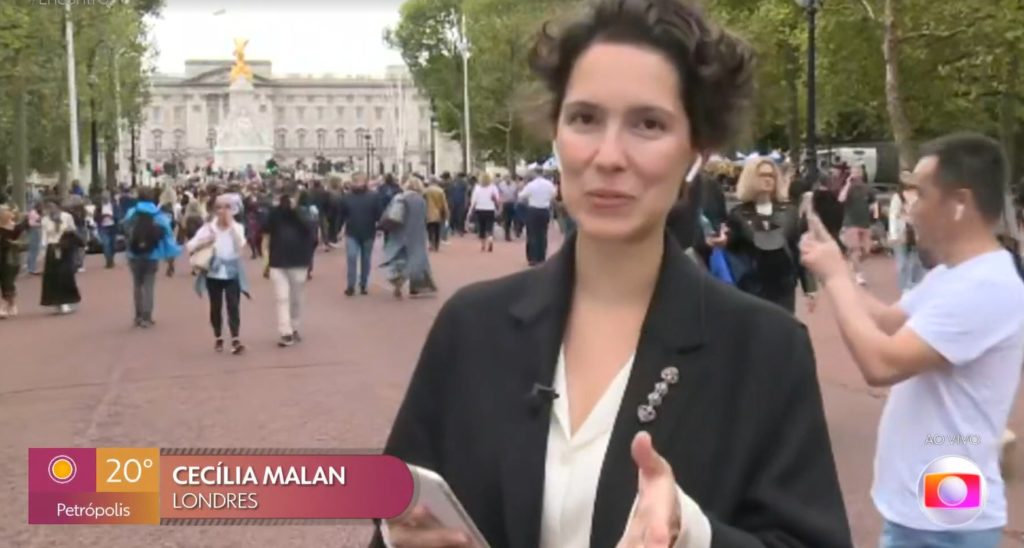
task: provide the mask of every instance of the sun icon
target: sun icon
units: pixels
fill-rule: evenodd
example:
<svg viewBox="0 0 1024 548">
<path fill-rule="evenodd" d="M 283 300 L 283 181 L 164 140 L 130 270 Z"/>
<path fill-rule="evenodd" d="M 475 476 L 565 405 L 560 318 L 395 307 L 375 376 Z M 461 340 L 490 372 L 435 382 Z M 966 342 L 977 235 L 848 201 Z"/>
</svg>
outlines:
<svg viewBox="0 0 1024 548">
<path fill-rule="evenodd" d="M 50 478 L 56 483 L 61 484 L 65 484 L 73 480 L 76 474 L 77 468 L 74 461 L 69 457 L 65 455 L 60 455 L 55 457 L 50 461 L 48 470 Z"/>
</svg>

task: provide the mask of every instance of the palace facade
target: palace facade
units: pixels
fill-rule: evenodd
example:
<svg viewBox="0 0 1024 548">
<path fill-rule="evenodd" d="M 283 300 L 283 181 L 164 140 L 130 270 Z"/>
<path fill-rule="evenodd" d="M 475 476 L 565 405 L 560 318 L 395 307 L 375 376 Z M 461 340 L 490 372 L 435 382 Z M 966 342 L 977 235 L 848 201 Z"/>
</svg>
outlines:
<svg viewBox="0 0 1024 548">
<path fill-rule="evenodd" d="M 436 172 L 461 172 L 462 156 L 459 144 L 433 129 L 429 100 L 418 92 L 405 67 L 389 67 L 384 78 L 293 75 L 274 76 L 270 61 L 250 61 L 259 112 L 251 113 L 253 124 L 263 135 L 263 141 L 272 144 L 278 165 L 292 165 L 301 158 L 308 166 L 318 156 L 344 164 L 346 170 L 368 170 L 373 174 L 386 173 L 430 172 L 432 152 L 436 159 Z M 145 110 L 145 121 L 138 134 L 139 151 L 143 161 L 156 165 L 171 161 L 184 163 L 187 170 L 205 166 L 213 161 L 219 126 L 231 110 L 228 89 L 232 60 L 191 60 L 186 62 L 184 75 L 155 74 L 151 80 L 150 101 Z"/>
</svg>

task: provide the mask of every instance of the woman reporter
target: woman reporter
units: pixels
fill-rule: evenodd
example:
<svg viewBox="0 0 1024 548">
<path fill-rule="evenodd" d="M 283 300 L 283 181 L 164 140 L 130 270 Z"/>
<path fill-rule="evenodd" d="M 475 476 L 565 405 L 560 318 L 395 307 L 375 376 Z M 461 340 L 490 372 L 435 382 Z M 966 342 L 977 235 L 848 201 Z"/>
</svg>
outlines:
<svg viewBox="0 0 1024 548">
<path fill-rule="evenodd" d="M 812 349 L 805 329 L 787 312 L 712 280 L 665 231 L 667 214 L 706 154 L 722 148 L 736 134 L 752 91 L 752 56 L 747 46 L 710 23 L 699 10 L 680 0 L 601 0 L 582 18 L 556 31 L 547 25 L 532 50 L 531 64 L 553 95 L 550 114 L 562 170 L 562 197 L 578 228 L 558 254 L 540 267 L 459 290 L 440 311 L 426 342 L 384 451 L 442 475 L 491 546 L 559 548 L 627 546 L 742 547 L 778 546 L 823 548 L 852 546 L 823 412 Z M 394 546 L 466 545 L 458 532 L 440 528 L 423 507 L 382 526 L 382 538 Z"/>
</svg>

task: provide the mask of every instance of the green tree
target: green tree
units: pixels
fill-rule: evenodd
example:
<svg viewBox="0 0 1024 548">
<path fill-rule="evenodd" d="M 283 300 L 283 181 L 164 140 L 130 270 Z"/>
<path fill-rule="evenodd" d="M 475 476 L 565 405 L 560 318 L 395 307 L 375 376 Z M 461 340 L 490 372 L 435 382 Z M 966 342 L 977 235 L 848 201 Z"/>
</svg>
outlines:
<svg viewBox="0 0 1024 548">
<path fill-rule="evenodd" d="M 13 90 L 0 96 L 0 182 L 6 181 L 7 166 L 11 166 L 15 200 L 22 201 L 27 173 L 32 170 L 48 173 L 59 171 L 63 181 L 68 159 L 69 134 L 65 34 L 66 11 L 58 6 L 44 6 L 32 1 L 0 2 L 0 88 Z M 163 0 L 134 0 L 129 3 L 116 2 L 108 5 L 72 5 L 71 15 L 75 31 L 75 62 L 83 151 L 88 151 L 88 124 L 95 118 L 98 126 L 97 139 L 102 141 L 108 151 L 108 165 L 112 165 L 113 150 L 116 145 L 116 103 L 121 98 L 123 120 L 139 109 L 144 101 L 149 62 L 153 49 L 146 34 L 143 17 L 158 13 Z M 114 94 L 114 68 L 120 76 L 121 96 Z"/>
</svg>

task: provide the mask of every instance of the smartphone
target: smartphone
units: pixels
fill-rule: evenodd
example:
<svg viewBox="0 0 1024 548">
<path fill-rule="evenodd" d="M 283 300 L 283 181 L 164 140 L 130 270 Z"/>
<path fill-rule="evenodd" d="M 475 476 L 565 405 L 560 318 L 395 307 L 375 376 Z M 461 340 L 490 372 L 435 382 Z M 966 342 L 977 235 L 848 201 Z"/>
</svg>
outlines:
<svg viewBox="0 0 1024 548">
<path fill-rule="evenodd" d="M 466 534 L 474 548 L 489 548 L 489 545 L 444 479 L 437 473 L 427 469 L 410 464 L 409 466 L 414 478 L 416 489 L 416 504 L 422 505 L 440 522 L 443 527 L 461 531 Z"/>
</svg>

